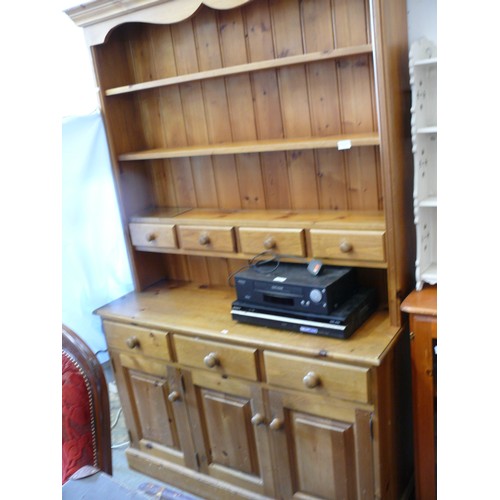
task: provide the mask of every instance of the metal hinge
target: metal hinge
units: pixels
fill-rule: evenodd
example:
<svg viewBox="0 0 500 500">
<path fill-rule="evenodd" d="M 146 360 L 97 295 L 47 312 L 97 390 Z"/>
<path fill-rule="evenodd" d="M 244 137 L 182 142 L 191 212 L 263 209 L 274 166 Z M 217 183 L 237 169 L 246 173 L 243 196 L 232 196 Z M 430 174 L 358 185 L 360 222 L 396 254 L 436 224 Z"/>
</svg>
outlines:
<svg viewBox="0 0 500 500">
<path fill-rule="evenodd" d="M 369 423 L 370 433 L 370 437 L 373 442 L 374 437 L 373 424 L 373 413 L 371 413 L 370 416 Z"/>
<path fill-rule="evenodd" d="M 199 456 L 198 452 L 195 452 L 195 458 L 197 465 L 198 470 L 200 469 L 201 465 Z"/>
</svg>

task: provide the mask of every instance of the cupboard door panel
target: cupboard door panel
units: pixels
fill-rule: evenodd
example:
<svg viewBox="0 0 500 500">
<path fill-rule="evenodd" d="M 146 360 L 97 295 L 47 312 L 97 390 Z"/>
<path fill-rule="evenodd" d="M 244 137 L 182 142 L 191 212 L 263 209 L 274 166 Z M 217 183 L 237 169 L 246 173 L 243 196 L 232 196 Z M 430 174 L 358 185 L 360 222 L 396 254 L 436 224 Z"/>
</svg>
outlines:
<svg viewBox="0 0 500 500">
<path fill-rule="evenodd" d="M 115 365 L 119 367 L 116 380 L 127 387 L 126 393 L 120 392 L 125 418 L 131 437 L 131 446 L 155 457 L 171 461 L 184 466 L 197 469 L 193 440 L 189 429 L 187 409 L 185 405 L 180 374 L 177 370 L 160 362 L 137 356 L 122 353 L 113 357 Z"/>
<path fill-rule="evenodd" d="M 265 424 L 265 410 L 261 388 L 257 385 L 231 378 L 223 379 L 220 375 L 198 370 L 187 371 L 183 372 L 186 389 L 186 395 L 193 438 L 195 442 L 201 471 L 215 479 L 223 481 L 257 494 L 274 497 L 274 485 L 267 426 Z"/>
<path fill-rule="evenodd" d="M 256 447 L 251 422 L 251 408 L 249 399 L 234 397 L 208 390 L 201 390 L 201 397 L 205 419 L 207 435 L 207 445 L 210 452 L 209 462 L 241 471 L 247 474 L 258 474 L 258 462 L 256 454 Z"/>
<path fill-rule="evenodd" d="M 295 490 L 322 498 L 356 498 L 356 485 L 354 472 L 354 440 L 353 425 L 326 419 L 316 418 L 306 414 L 295 412 L 291 414 L 291 422 L 296 473 L 295 475 Z M 314 456 L 314 460 L 309 459 Z"/>
</svg>

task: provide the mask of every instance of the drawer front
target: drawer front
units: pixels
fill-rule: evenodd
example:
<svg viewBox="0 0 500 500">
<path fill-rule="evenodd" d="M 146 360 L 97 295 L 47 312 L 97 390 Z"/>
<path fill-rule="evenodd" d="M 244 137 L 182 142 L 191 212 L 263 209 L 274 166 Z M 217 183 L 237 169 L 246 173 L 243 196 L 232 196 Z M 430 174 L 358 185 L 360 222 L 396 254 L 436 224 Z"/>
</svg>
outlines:
<svg viewBox="0 0 500 500">
<path fill-rule="evenodd" d="M 369 377 L 369 369 L 336 363 L 305 358 L 265 351 L 264 358 L 267 381 L 272 385 L 297 390 L 305 391 L 358 402 L 369 403 L 371 399 Z"/>
<path fill-rule="evenodd" d="M 179 244 L 182 249 L 189 250 L 197 250 L 225 252 L 234 252 L 234 244 L 233 231 L 232 227 L 189 226 L 178 226 L 177 231 L 178 229 Z"/>
<path fill-rule="evenodd" d="M 133 354 L 140 354 L 168 361 L 172 359 L 168 344 L 168 333 L 152 329 L 120 324 L 104 320 L 103 325 L 108 345 L 111 348 L 123 350 Z"/>
<path fill-rule="evenodd" d="M 157 248 L 176 248 L 176 241 L 174 227 L 173 225 L 161 224 L 135 223 L 130 223 L 129 227 L 131 239 L 134 246 Z"/>
<path fill-rule="evenodd" d="M 175 334 L 174 341 L 175 350 L 178 362 L 185 365 L 193 367 L 207 369 L 225 375 L 229 375 L 249 380 L 258 380 L 257 363 L 257 350 L 252 348 L 229 345 L 217 342 L 208 341 L 196 338 L 187 337 Z"/>
<path fill-rule="evenodd" d="M 347 231 L 327 230 L 311 229 L 310 233 L 313 256 L 318 257 L 348 260 L 360 260 L 380 262 L 385 262 L 385 231 Z"/>
<path fill-rule="evenodd" d="M 245 227 L 238 230 L 239 238 L 242 252 L 245 253 L 255 255 L 266 250 L 272 250 L 282 254 L 288 254 L 300 256 L 305 256 L 305 249 L 304 238 L 302 229 L 286 229 L 256 228 Z"/>
</svg>

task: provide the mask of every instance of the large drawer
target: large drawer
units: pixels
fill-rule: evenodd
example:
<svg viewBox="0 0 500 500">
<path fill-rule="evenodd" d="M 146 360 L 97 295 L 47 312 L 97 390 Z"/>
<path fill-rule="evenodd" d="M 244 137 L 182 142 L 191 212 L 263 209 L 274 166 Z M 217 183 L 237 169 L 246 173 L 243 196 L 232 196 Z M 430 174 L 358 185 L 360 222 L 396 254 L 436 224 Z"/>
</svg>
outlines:
<svg viewBox="0 0 500 500">
<path fill-rule="evenodd" d="M 168 344 L 168 333 L 162 331 L 129 325 L 120 324 L 104 320 L 103 325 L 108 345 L 111 348 L 123 350 L 130 352 L 157 358 L 168 361 L 172 359 Z"/>
<path fill-rule="evenodd" d="M 249 380 L 258 380 L 257 359 L 257 350 L 252 348 L 231 345 L 175 334 L 174 337 L 174 343 L 177 361 L 182 364 L 193 367 L 207 369 L 219 373 Z"/>
<path fill-rule="evenodd" d="M 280 229 L 264 228 L 242 227 L 238 231 L 241 250 L 243 253 L 255 255 L 267 250 L 272 250 L 280 254 L 287 254 L 299 256 L 305 256 L 305 249 L 303 231 L 302 229 Z"/>
<path fill-rule="evenodd" d="M 177 227 L 180 248 L 187 250 L 214 251 L 217 252 L 234 252 L 234 248 L 233 227 L 195 226 L 181 226 Z"/>
<path fill-rule="evenodd" d="M 272 385 L 290 389 L 305 391 L 358 402 L 369 403 L 371 399 L 369 375 L 370 371 L 368 368 L 352 366 L 339 363 L 330 362 L 265 351 L 264 358 L 267 382 Z"/>
<path fill-rule="evenodd" d="M 137 247 L 162 248 L 176 248 L 176 240 L 175 236 L 174 225 L 168 224 L 131 223 L 130 222 L 129 228 L 132 244 Z"/>
<path fill-rule="evenodd" d="M 344 260 L 355 260 L 377 262 L 384 262 L 386 258 L 385 255 L 385 231 L 358 231 L 311 229 L 310 236 L 313 256 L 319 258 L 328 258 Z"/>
</svg>

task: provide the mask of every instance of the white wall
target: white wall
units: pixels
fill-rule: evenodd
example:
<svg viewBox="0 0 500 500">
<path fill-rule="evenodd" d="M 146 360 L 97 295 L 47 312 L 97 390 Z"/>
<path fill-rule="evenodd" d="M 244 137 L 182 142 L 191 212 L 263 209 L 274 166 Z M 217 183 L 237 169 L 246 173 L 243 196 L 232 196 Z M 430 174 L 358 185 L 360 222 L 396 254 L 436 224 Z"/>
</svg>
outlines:
<svg viewBox="0 0 500 500">
<path fill-rule="evenodd" d="M 437 45 L 437 0 L 407 0 L 408 26 L 408 34 L 409 46 L 416 40 L 421 37 L 425 37 Z"/>
</svg>

